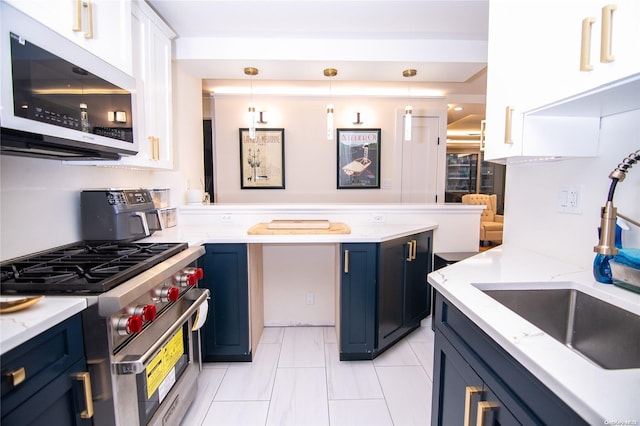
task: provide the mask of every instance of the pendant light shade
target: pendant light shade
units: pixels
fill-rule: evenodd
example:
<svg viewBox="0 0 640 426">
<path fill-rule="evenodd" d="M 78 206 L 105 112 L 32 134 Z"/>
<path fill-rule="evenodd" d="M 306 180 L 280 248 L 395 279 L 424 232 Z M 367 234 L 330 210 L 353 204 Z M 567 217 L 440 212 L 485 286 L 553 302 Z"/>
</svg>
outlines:
<svg viewBox="0 0 640 426">
<path fill-rule="evenodd" d="M 404 140 L 407 141 L 411 141 L 412 137 L 412 107 L 411 105 L 407 105 L 406 107 L 405 105 L 404 126 Z"/>
<path fill-rule="evenodd" d="M 404 124 L 404 141 L 411 141 L 412 137 L 412 115 L 413 109 L 411 105 L 405 105 Z M 414 69 L 408 69 L 403 71 L 402 75 L 406 78 L 410 78 L 414 77 L 418 72 Z M 410 94 L 410 84 L 408 90 L 408 94 Z"/>
<path fill-rule="evenodd" d="M 334 128 L 334 112 L 333 105 L 328 103 L 327 108 L 327 140 L 333 140 Z"/>
<path fill-rule="evenodd" d="M 249 135 L 249 139 L 254 140 L 256 137 L 256 119 L 255 106 L 253 103 L 253 89 L 252 80 L 251 78 L 250 93 L 250 102 L 248 106 L 248 119 Z M 259 71 L 257 68 L 251 67 L 247 67 L 243 69 L 245 74 L 251 77 L 258 75 Z"/>
<path fill-rule="evenodd" d="M 327 132 L 327 140 L 333 140 L 334 136 L 334 108 L 333 104 L 328 104 L 326 109 L 327 119 L 326 121 L 327 125 L 326 134 Z M 323 70 L 324 76 L 329 77 L 329 95 L 331 98 L 331 78 L 337 76 L 337 69 L 331 68 L 327 68 Z"/>
</svg>

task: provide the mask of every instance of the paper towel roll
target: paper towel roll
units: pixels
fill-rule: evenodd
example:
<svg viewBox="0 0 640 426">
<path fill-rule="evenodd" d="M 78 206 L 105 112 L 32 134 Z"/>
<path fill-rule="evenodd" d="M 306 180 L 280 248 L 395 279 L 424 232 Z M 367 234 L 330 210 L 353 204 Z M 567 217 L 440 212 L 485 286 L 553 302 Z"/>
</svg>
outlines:
<svg viewBox="0 0 640 426">
<path fill-rule="evenodd" d="M 193 331 L 199 330 L 204 324 L 206 322 L 208 311 L 208 301 L 206 301 L 200 305 L 198 309 L 196 314 L 196 318 L 193 325 L 192 330 Z"/>
</svg>

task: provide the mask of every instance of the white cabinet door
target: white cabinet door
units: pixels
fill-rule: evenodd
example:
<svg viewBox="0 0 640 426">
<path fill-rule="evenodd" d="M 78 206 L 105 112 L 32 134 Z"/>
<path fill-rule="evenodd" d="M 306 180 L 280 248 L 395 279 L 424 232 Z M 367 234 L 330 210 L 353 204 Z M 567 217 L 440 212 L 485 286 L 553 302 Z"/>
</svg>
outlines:
<svg viewBox="0 0 640 426">
<path fill-rule="evenodd" d="M 132 74 L 131 17 L 131 0 L 3 0 L 99 57 L 117 67 L 128 74 Z"/>
<path fill-rule="evenodd" d="M 525 156 L 572 156 L 593 155 L 594 147 L 577 144 L 571 147 L 557 145 L 557 140 L 538 137 L 552 133 L 549 129 L 542 129 L 533 136 L 531 132 L 523 132 L 526 112 L 575 95 L 640 71 L 640 3 L 636 0 L 621 0 L 613 7 L 600 0 L 492 0 L 490 5 L 486 123 L 485 136 L 485 159 L 498 159 Z M 612 62 L 600 62 L 603 14 L 611 25 L 611 51 L 615 58 Z M 536 120 L 531 125 L 556 125 L 557 120 Z M 592 66 L 590 71 L 580 71 L 583 55 L 587 55 L 585 61 Z"/>
<path fill-rule="evenodd" d="M 173 169 L 172 109 L 171 40 L 175 35 L 144 2 L 135 1 L 132 6 L 133 75 L 136 79 L 137 87 L 136 123 L 139 151 L 137 155 L 123 158 L 119 161 L 93 163 L 100 165 L 115 165 L 140 168 L 165 169 Z"/>
</svg>

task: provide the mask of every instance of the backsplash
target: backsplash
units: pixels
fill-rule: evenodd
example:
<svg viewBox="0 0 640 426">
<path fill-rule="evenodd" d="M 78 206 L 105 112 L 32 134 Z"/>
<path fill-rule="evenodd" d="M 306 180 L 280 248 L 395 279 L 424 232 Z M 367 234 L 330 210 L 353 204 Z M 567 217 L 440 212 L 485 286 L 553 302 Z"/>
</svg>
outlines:
<svg viewBox="0 0 640 426">
<path fill-rule="evenodd" d="M 505 223 L 504 242 L 529 249 L 585 267 L 590 268 L 594 257 L 593 246 L 597 244 L 597 229 L 600 223 L 600 210 L 606 200 L 611 180 L 607 177 L 626 156 L 640 148 L 640 109 L 602 118 L 598 157 L 584 158 L 526 164 L 508 165 L 506 174 Z M 614 203 L 620 213 L 640 221 L 640 164 L 636 164 L 628 173 L 626 179 L 617 186 Z M 559 213 L 558 208 L 561 189 L 573 186 L 581 187 L 582 196 L 582 214 Z M 640 247 L 640 229 L 632 225 L 630 231 L 623 234 L 623 246 L 628 247 Z"/>
<path fill-rule="evenodd" d="M 182 195 L 182 188 L 172 188 L 172 182 L 181 182 L 180 178 L 175 177 L 178 172 L 155 172 L 106 167 L 71 165 L 55 160 L 46 160 L 2 155 L 0 159 L 0 259 L 4 260 L 80 240 L 80 190 L 90 188 L 124 187 L 128 188 L 143 187 L 164 187 L 171 188 L 173 193 Z M 171 200 L 174 206 L 182 203 L 180 199 Z"/>
</svg>

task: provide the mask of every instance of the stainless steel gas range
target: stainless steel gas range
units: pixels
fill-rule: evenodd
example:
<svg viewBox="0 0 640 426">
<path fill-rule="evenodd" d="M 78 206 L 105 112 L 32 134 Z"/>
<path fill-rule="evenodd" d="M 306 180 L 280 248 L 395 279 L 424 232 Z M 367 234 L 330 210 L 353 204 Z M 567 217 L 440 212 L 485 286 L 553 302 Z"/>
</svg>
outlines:
<svg viewBox="0 0 640 426">
<path fill-rule="evenodd" d="M 185 243 L 155 243 L 132 241 L 83 241 L 0 263 L 1 276 L 0 289 L 1 294 L 52 294 L 86 298 L 89 306 L 82 314 L 85 351 L 91 381 L 93 425 L 179 425 L 197 392 L 197 379 L 201 368 L 199 328 L 206 318 L 209 290 L 196 287 L 203 274 L 196 261 L 204 254 L 204 247 L 190 247 Z"/>
</svg>

